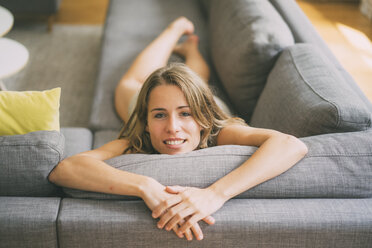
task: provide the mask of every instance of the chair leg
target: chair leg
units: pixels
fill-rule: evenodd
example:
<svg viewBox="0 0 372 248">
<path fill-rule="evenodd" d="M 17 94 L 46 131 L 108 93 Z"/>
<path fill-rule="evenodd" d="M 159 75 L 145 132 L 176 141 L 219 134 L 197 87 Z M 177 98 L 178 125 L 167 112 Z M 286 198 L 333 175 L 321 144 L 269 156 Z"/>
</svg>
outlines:
<svg viewBox="0 0 372 248">
<path fill-rule="evenodd" d="M 49 17 L 48 15 L 47 25 L 48 27 L 47 28 L 49 33 L 53 31 L 53 27 L 55 16 L 56 15 L 50 15 Z"/>
</svg>

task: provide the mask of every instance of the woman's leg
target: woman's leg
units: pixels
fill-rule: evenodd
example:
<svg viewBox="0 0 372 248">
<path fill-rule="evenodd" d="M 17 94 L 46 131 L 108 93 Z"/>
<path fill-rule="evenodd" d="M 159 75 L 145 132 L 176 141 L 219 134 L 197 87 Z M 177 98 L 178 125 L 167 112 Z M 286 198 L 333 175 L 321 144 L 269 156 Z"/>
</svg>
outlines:
<svg viewBox="0 0 372 248">
<path fill-rule="evenodd" d="M 189 35 L 188 39 L 184 42 L 180 44 L 175 47 L 174 52 L 184 57 L 185 59 L 185 64 L 200 76 L 205 82 L 208 85 L 210 74 L 210 70 L 208 65 L 202 56 L 198 48 L 199 38 L 195 35 Z M 229 108 L 221 99 L 216 96 L 213 96 L 218 106 L 229 116 L 233 116 Z"/>
<path fill-rule="evenodd" d="M 183 17 L 180 17 L 173 22 L 153 41 L 138 55 L 128 70 L 123 76 L 116 88 L 115 93 L 115 104 L 116 110 L 120 117 L 126 122 L 129 118 L 128 107 L 133 96 L 141 89 L 142 85 L 148 76 L 157 69 L 166 65 L 171 54 L 180 37 L 184 34 L 192 34 L 194 31 L 194 26 L 189 20 Z"/>
<path fill-rule="evenodd" d="M 185 64 L 195 72 L 208 84 L 209 79 L 210 75 L 210 70 L 208 65 L 201 54 L 198 48 L 199 39 L 198 36 L 194 35 L 189 35 L 188 39 L 184 42 L 178 45 L 174 48 L 173 52 L 178 54 L 184 57 L 185 59 Z"/>
</svg>

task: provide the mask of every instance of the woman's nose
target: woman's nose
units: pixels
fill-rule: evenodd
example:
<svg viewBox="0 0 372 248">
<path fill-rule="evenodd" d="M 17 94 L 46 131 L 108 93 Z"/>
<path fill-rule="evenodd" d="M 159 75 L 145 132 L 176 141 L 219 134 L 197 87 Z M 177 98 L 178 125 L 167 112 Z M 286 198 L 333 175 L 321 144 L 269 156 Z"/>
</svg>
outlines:
<svg viewBox="0 0 372 248">
<path fill-rule="evenodd" d="M 168 120 L 167 125 L 167 131 L 172 133 L 174 132 L 178 132 L 180 129 L 180 122 L 177 117 L 171 116 L 170 117 Z"/>
</svg>

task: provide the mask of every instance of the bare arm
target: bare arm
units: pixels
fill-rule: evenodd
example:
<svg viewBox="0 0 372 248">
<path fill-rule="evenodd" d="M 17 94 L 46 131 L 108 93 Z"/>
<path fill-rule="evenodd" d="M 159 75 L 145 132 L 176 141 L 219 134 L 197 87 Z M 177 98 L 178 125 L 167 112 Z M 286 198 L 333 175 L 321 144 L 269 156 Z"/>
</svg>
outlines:
<svg viewBox="0 0 372 248">
<path fill-rule="evenodd" d="M 257 185 L 275 177 L 288 170 L 307 154 L 307 148 L 305 144 L 293 136 L 288 135 L 272 130 L 254 128 L 243 126 L 231 126 L 221 131 L 218 141 L 218 145 L 225 145 L 230 144 L 256 146 L 260 148 L 248 160 L 239 167 L 224 177 L 215 182 L 211 187 L 217 192 L 227 199 L 231 198 Z"/>
<path fill-rule="evenodd" d="M 307 147 L 299 140 L 295 137 L 271 130 L 252 128 L 247 126 L 233 125 L 223 129 L 219 135 L 218 140 L 218 145 L 241 145 L 258 146 L 259 148 L 251 157 L 239 167 L 217 181 L 206 189 L 191 188 L 187 188 L 184 192 L 170 198 L 160 204 L 153 212 L 153 217 L 156 218 L 160 216 L 159 225 L 168 229 L 178 223 L 179 219 L 192 216 L 180 229 L 180 233 L 186 228 L 201 219 L 205 215 L 211 215 L 220 208 L 227 201 L 233 197 L 257 185 L 281 174 L 290 168 L 303 158 L 307 152 Z M 170 210 L 162 216 L 161 215 L 166 209 Z"/>
<path fill-rule="evenodd" d="M 164 191 L 165 187 L 150 177 L 119 170 L 105 163 L 104 160 L 106 160 L 121 155 L 127 146 L 127 141 L 123 139 L 112 141 L 97 149 L 81 153 L 67 158 L 58 164 L 56 168 L 49 174 L 49 180 L 54 183 L 61 186 L 83 190 L 97 192 L 113 194 L 142 197 L 151 210 L 160 199 L 164 199 L 165 194 L 157 198 L 153 195 Z"/>
</svg>

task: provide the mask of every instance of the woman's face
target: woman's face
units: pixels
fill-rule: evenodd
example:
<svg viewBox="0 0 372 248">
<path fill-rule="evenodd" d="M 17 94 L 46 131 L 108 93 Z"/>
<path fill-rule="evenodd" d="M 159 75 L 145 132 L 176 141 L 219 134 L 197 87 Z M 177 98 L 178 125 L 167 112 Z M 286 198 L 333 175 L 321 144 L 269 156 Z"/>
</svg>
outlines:
<svg viewBox="0 0 372 248">
<path fill-rule="evenodd" d="M 149 98 L 147 120 L 148 118 L 148 123 L 146 129 L 150 134 L 151 142 L 155 150 L 162 154 L 177 154 L 189 152 L 194 150 L 199 146 L 201 128 L 194 119 L 191 113 L 191 110 L 182 91 L 177 86 L 171 85 L 161 85 L 154 88 L 151 92 Z"/>
</svg>

